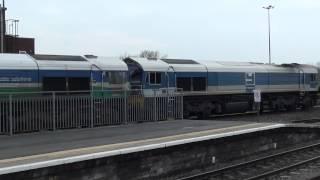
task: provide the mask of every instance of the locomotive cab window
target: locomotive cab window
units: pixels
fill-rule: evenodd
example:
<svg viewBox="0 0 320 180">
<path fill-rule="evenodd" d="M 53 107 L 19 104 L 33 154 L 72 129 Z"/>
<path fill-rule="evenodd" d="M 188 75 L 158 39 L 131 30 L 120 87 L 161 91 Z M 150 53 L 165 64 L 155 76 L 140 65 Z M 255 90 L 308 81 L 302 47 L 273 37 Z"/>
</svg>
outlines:
<svg viewBox="0 0 320 180">
<path fill-rule="evenodd" d="M 149 84 L 152 85 L 160 85 L 161 83 L 161 73 L 159 72 L 150 72 L 149 75 L 149 79 L 148 77 L 149 81 Z"/>
</svg>

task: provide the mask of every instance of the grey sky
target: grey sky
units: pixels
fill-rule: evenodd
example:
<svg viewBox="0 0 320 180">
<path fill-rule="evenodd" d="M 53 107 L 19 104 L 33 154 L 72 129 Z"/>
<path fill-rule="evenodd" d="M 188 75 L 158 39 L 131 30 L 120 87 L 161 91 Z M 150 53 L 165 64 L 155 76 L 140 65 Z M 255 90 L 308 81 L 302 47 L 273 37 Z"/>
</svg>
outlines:
<svg viewBox="0 0 320 180">
<path fill-rule="evenodd" d="M 135 54 L 144 49 L 158 50 L 163 54 L 167 54 L 173 58 L 187 58 L 220 60 L 268 62 L 267 12 L 261 6 L 272 4 L 276 7 L 271 11 L 272 19 L 272 42 L 273 58 L 276 63 L 284 62 L 313 63 L 320 61 L 319 49 L 320 35 L 320 0 L 276 0 L 272 1 L 256 0 L 119 0 L 87 0 L 7 0 L 8 18 L 20 18 L 20 34 L 23 36 L 36 37 L 36 53 L 65 54 L 92 54 L 110 56 L 119 56 L 125 53 Z"/>
</svg>

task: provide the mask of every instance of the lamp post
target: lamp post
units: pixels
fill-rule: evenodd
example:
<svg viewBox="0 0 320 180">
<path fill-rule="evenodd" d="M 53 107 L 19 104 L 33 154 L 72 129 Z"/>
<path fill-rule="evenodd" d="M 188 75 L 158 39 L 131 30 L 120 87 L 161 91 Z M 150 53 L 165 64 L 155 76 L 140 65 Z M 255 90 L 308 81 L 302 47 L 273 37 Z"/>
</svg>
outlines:
<svg viewBox="0 0 320 180">
<path fill-rule="evenodd" d="M 5 15 L 5 11 L 7 10 L 5 6 L 5 0 L 2 0 L 2 5 L 0 5 L 0 52 L 3 53 L 5 52 L 5 41 L 6 27 L 5 20 L 6 16 Z"/>
<path fill-rule="evenodd" d="M 262 7 L 268 11 L 268 28 L 269 42 L 269 64 L 271 64 L 271 32 L 270 17 L 270 10 L 274 8 L 274 6 L 270 5 L 266 7 Z"/>
</svg>

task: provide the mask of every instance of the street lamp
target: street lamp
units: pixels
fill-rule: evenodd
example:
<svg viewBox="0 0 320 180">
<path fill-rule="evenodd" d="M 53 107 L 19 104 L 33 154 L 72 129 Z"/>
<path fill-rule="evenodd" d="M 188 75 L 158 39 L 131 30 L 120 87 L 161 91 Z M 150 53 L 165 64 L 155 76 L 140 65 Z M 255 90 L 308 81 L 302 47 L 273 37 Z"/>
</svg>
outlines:
<svg viewBox="0 0 320 180">
<path fill-rule="evenodd" d="M 271 34 L 270 30 L 271 32 L 270 21 L 270 10 L 274 8 L 274 6 L 270 5 L 266 7 L 262 7 L 268 11 L 268 28 L 269 42 L 269 64 L 271 64 Z"/>
</svg>

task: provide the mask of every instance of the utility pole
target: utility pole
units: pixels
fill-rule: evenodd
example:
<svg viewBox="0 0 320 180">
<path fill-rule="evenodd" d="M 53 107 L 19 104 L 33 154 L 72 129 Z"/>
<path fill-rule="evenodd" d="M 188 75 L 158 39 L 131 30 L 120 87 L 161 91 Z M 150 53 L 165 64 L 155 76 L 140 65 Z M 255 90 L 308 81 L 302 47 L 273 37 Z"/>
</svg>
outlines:
<svg viewBox="0 0 320 180">
<path fill-rule="evenodd" d="M 268 30 L 269 44 L 269 64 L 271 64 L 271 30 L 270 15 L 270 10 L 274 8 L 274 6 L 270 5 L 266 7 L 262 7 L 268 11 Z"/>
<path fill-rule="evenodd" d="M 5 4 L 5 0 L 2 1 L 2 6 L 0 6 L 0 52 L 3 53 L 5 52 L 5 38 L 6 30 L 5 13 L 6 9 Z"/>
</svg>

